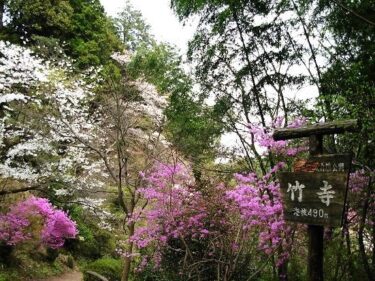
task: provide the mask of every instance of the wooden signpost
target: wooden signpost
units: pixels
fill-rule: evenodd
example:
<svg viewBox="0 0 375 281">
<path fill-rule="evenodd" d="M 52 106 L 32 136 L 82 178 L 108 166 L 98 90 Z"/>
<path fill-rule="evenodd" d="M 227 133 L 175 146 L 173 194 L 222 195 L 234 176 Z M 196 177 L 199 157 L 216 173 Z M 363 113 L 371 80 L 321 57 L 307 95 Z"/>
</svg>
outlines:
<svg viewBox="0 0 375 281">
<path fill-rule="evenodd" d="M 308 224 L 308 234 L 309 238 L 308 255 L 308 275 L 310 281 L 323 281 L 323 238 L 324 226 L 341 226 L 347 192 L 347 186 L 350 169 L 351 156 L 346 154 L 323 154 L 323 135 L 359 131 L 358 120 L 346 120 L 333 122 L 321 123 L 300 128 L 289 128 L 276 130 L 273 136 L 275 140 L 282 140 L 305 137 L 309 137 L 309 146 L 310 158 L 304 161 L 297 162 L 294 168 L 294 172 L 286 172 L 278 174 L 281 186 L 285 219 L 289 221 L 304 223 Z"/>
</svg>

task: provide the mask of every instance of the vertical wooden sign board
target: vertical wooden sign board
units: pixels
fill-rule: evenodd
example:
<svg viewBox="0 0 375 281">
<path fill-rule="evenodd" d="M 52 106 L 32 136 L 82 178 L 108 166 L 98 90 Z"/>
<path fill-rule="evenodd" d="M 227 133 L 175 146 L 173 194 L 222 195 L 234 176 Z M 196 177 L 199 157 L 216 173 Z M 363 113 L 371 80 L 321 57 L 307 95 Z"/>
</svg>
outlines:
<svg viewBox="0 0 375 281">
<path fill-rule="evenodd" d="M 285 172 L 279 174 L 285 219 L 289 221 L 308 224 L 308 234 L 309 238 L 308 253 L 308 277 L 310 281 L 323 281 L 323 238 L 324 226 L 328 226 L 337 227 L 342 225 L 342 220 L 346 198 L 351 159 L 350 155 L 346 154 L 323 154 L 323 135 L 357 131 L 359 128 L 357 120 L 347 120 L 325 123 L 321 123 L 300 128 L 291 128 L 276 130 L 273 136 L 275 140 L 281 140 L 305 137 L 309 137 L 309 147 L 310 157 L 300 165 L 295 166 L 294 172 Z"/>
</svg>

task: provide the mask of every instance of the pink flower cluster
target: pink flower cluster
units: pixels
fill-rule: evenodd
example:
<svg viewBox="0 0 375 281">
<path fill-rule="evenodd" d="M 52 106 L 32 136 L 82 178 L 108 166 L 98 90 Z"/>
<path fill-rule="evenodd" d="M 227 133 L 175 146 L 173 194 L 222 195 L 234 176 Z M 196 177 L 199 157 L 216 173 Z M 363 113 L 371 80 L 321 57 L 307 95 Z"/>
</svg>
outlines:
<svg viewBox="0 0 375 281">
<path fill-rule="evenodd" d="M 347 211 L 347 220 L 350 227 L 354 229 L 357 228 L 361 218 L 360 212 L 357 210 L 361 210 L 363 205 L 367 199 L 369 204 L 367 211 L 368 213 L 367 224 L 371 225 L 375 225 L 375 221 L 371 218 L 375 217 L 375 195 L 372 191 L 369 198 L 367 193 L 367 189 L 370 183 L 370 178 L 374 171 L 369 170 L 367 173 L 364 169 L 360 169 L 350 174 L 349 181 L 349 208 Z"/>
<path fill-rule="evenodd" d="M 74 238 L 78 233 L 75 222 L 70 219 L 65 212 L 57 209 L 46 199 L 32 196 L 10 208 L 9 213 L 0 216 L 0 240 L 10 245 L 14 245 L 30 239 L 38 239 L 45 245 L 52 248 L 58 248 L 63 246 L 65 239 L 70 238 Z M 41 225 L 41 230 L 36 226 Z M 36 228 L 38 233 L 34 233 Z"/>
<path fill-rule="evenodd" d="M 350 192 L 356 193 L 360 193 L 364 191 L 368 185 L 369 183 L 369 176 L 367 175 L 366 174 L 364 170 L 358 170 L 350 174 L 349 181 L 349 186 Z"/>
<path fill-rule="evenodd" d="M 271 152 L 277 155 L 286 156 L 294 156 L 299 153 L 307 150 L 307 147 L 302 146 L 292 147 L 289 141 L 284 140 L 276 141 L 273 139 L 272 134 L 274 129 L 282 127 L 283 119 L 279 117 L 272 123 L 271 129 L 268 129 L 256 124 L 250 124 L 248 125 L 250 133 L 254 135 L 255 142 L 261 147 L 262 147 L 268 150 L 265 152 Z M 300 127 L 306 124 L 307 121 L 306 118 L 297 118 L 291 122 L 287 127 L 292 128 Z"/>
<path fill-rule="evenodd" d="M 195 190 L 193 186 L 193 178 L 186 167 L 182 163 L 172 165 L 168 164 L 158 163 L 150 173 L 143 176 L 146 184 L 143 188 L 139 190 L 143 197 L 149 201 L 148 207 L 141 216 L 137 215 L 138 219 L 146 219 L 147 224 L 142 227 L 138 227 L 132 238 L 138 248 L 144 248 L 152 244 L 156 244 L 157 248 L 165 246 L 169 239 L 190 237 L 195 238 L 202 238 L 208 235 L 209 231 L 204 226 L 204 220 L 207 214 L 201 193 Z"/>
<path fill-rule="evenodd" d="M 283 218 L 282 206 L 278 183 L 271 180 L 271 175 L 285 166 L 282 162 L 272 169 L 269 173 L 262 177 L 257 176 L 254 172 L 246 175 L 235 174 L 237 184 L 234 189 L 226 193 L 227 199 L 233 201 L 244 222 L 243 230 L 248 231 L 255 229 L 259 230 L 259 248 L 267 254 L 273 253 L 280 245 L 283 241 L 283 238 L 288 229 Z"/>
</svg>

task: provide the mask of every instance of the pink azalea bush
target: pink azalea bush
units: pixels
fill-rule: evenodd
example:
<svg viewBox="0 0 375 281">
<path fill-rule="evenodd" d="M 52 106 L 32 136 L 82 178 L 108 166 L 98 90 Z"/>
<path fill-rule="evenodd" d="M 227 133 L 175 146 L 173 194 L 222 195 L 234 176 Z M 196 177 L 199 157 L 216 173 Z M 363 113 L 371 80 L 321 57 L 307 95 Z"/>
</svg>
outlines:
<svg viewBox="0 0 375 281">
<path fill-rule="evenodd" d="M 288 165 L 280 160 L 266 175 L 259 175 L 254 172 L 242 175 L 235 174 L 235 185 L 231 187 L 224 184 L 208 187 L 202 192 L 198 191 L 192 175 L 188 168 L 183 163 L 171 164 L 157 163 L 150 173 L 141 174 L 146 185 L 137 192 L 148 202 L 148 206 L 135 212 L 131 221 L 140 223 L 131 239 L 139 250 L 151 246 L 155 249 L 153 256 L 154 265 L 160 265 L 163 249 L 168 248 L 168 243 L 176 239 L 182 242 L 182 248 L 178 250 L 189 254 L 189 259 L 194 259 L 194 253 L 189 252 L 189 242 L 197 241 L 207 248 L 201 248 L 199 259 L 209 260 L 216 255 L 222 255 L 223 251 L 227 253 L 229 260 L 240 254 L 246 242 L 256 239 L 259 249 L 267 256 L 277 254 L 276 265 L 283 264 L 288 257 L 290 227 L 284 222 L 279 186 L 275 176 L 276 172 Z M 266 153 L 272 153 L 280 159 L 287 158 L 305 150 L 305 147 L 292 147 L 289 141 L 274 141 L 272 137 L 272 129 L 281 126 L 282 119 L 278 119 L 273 124 L 271 129 L 267 130 L 259 126 L 252 125 L 248 127 L 258 146 L 266 148 Z M 289 126 L 294 127 L 302 126 L 307 120 L 299 119 Z M 139 269 L 146 266 L 149 257 L 142 256 Z"/>
<path fill-rule="evenodd" d="M 284 122 L 284 118 L 277 118 L 268 129 L 256 124 L 249 124 L 249 131 L 254 137 L 256 145 L 265 149 L 264 155 L 272 154 L 278 157 L 279 161 L 264 175 L 259 175 L 254 172 L 242 175 L 236 173 L 235 178 L 237 183 L 235 188 L 226 193 L 227 199 L 233 201 L 244 222 L 243 228 L 251 233 L 253 229 L 257 230 L 259 248 L 267 255 L 278 253 L 276 262 L 279 266 L 287 260 L 290 244 L 288 239 L 291 229 L 284 220 L 283 215 L 283 210 L 279 184 L 276 178 L 276 173 L 288 165 L 284 162 L 280 160 L 284 159 L 286 160 L 308 150 L 304 145 L 293 145 L 292 142 L 283 140 L 279 141 L 275 141 L 272 136 L 274 129 L 280 128 Z M 307 123 L 306 118 L 296 118 L 286 127 L 293 128 L 301 127 Z"/>
<path fill-rule="evenodd" d="M 370 197 L 368 197 L 367 191 L 370 181 L 370 176 L 375 172 L 371 171 L 365 171 L 363 168 L 354 172 L 350 173 L 349 181 L 348 188 L 349 186 L 348 199 L 348 205 L 349 207 L 347 211 L 347 221 L 350 228 L 357 229 L 361 219 L 361 214 L 359 214 L 358 210 L 361 210 L 361 205 L 362 207 L 367 199 L 369 203 L 367 212 L 370 214 L 367 219 L 367 223 L 370 225 L 374 225 L 375 223 L 372 219 L 375 214 L 375 196 L 374 192 L 370 193 Z"/>
<path fill-rule="evenodd" d="M 75 238 L 78 232 L 75 222 L 71 220 L 65 212 L 57 209 L 46 199 L 32 196 L 25 200 L 18 203 L 10 208 L 9 212 L 0 216 L 0 241 L 2 241 L 9 245 L 15 245 L 31 239 L 39 239 L 42 244 L 48 247 L 54 248 L 58 248 L 63 246 L 65 239 L 70 238 Z M 38 223 L 41 225 L 41 230 L 37 228 Z M 37 234 L 33 232 L 36 227 L 38 232 Z"/>
<path fill-rule="evenodd" d="M 283 213 L 279 188 L 275 173 L 285 167 L 286 163 L 279 161 L 266 175 L 259 175 L 253 172 L 246 174 L 235 174 L 235 185 L 231 187 L 224 184 L 213 186 L 202 192 L 197 190 L 192 175 L 183 163 L 171 164 L 158 163 L 149 173 L 142 174 L 145 184 L 138 192 L 148 203 L 147 208 L 134 212 L 132 220 L 140 223 L 131 239 L 139 249 L 151 246 L 156 250 L 153 255 L 154 265 L 159 266 L 163 249 L 168 248 L 168 243 L 174 239 L 182 240 L 182 249 L 178 250 L 188 253 L 189 259 L 194 259 L 194 253 L 190 252 L 188 243 L 194 241 L 202 242 L 206 247 L 201 249 L 198 259 L 212 260 L 214 256 L 226 253 L 229 262 L 244 251 L 246 241 L 256 239 L 258 243 L 258 249 L 268 256 L 277 254 L 276 264 L 281 265 L 288 258 L 290 229 L 283 219 Z M 270 130 L 254 125 L 249 126 L 250 132 L 254 137 L 257 145 L 266 149 L 265 153 L 272 153 L 280 159 L 290 157 L 306 150 L 306 147 L 292 147 L 290 142 L 284 141 L 273 141 L 272 136 L 273 128 L 280 126 L 282 122 L 278 119 Z M 302 126 L 307 121 L 303 119 L 292 122 L 291 127 Z M 140 268 L 146 266 L 148 257 L 143 256 L 140 263 Z"/>
<path fill-rule="evenodd" d="M 350 174 L 349 181 L 349 192 L 351 192 L 353 194 L 359 194 L 363 192 L 365 190 L 369 183 L 369 177 L 366 173 L 365 170 L 361 169 L 362 170 L 358 170 Z"/>
<path fill-rule="evenodd" d="M 268 128 L 253 124 L 249 125 L 249 130 L 257 148 L 264 149 L 262 157 L 271 157 L 269 163 L 274 163 L 266 173 L 253 172 L 233 175 L 234 179 L 226 183 L 211 183 L 204 187 L 197 186 L 189 169 L 182 163 L 173 164 L 157 163 L 151 171 L 142 174 L 145 185 L 138 192 L 148 203 L 147 207 L 138 209 L 130 220 L 137 223 L 136 231 L 131 239 L 141 252 L 137 271 L 148 267 L 152 257 L 152 265 L 159 268 L 163 257 L 176 257 L 172 261 L 181 275 L 192 276 L 210 268 L 226 276 L 235 273 L 238 260 L 246 260 L 250 258 L 262 259 L 266 258 L 279 268 L 282 276 L 282 271 L 288 260 L 293 247 L 293 235 L 297 228 L 284 221 L 280 189 L 276 173 L 284 168 L 289 170 L 294 157 L 307 150 L 306 145 L 292 141 L 274 141 L 272 137 L 273 130 L 283 125 L 282 119 L 278 119 Z M 369 178 L 363 171 L 358 171 L 350 175 L 349 192 L 356 197 L 363 197 Z M 348 217 L 350 227 L 358 223 L 357 206 L 351 206 Z M 306 123 L 306 119 L 297 119 L 287 127 L 300 127 Z M 369 213 L 375 209 L 372 202 L 369 207 Z"/>
<path fill-rule="evenodd" d="M 274 167 L 269 173 L 262 177 L 260 177 L 254 173 L 250 173 L 246 175 L 235 174 L 237 184 L 233 190 L 227 191 L 226 195 L 228 200 L 232 201 L 243 221 L 243 229 L 251 233 L 256 228 L 258 232 L 259 249 L 268 255 L 272 254 L 285 242 L 283 239 L 289 231 L 289 230 L 283 218 L 283 210 L 279 188 L 279 184 L 270 177 L 275 173 L 286 165 L 282 162 Z M 283 255 L 278 262 L 282 263 L 287 255 Z"/>
<path fill-rule="evenodd" d="M 207 236 L 209 232 L 204 225 L 204 220 L 207 216 L 207 212 L 205 206 L 202 195 L 199 191 L 194 190 L 194 183 L 192 175 L 189 171 L 182 163 L 174 164 L 168 164 L 158 163 L 150 173 L 143 175 L 145 183 L 144 187 L 138 191 L 149 203 L 148 208 L 142 212 L 134 214 L 135 220 L 146 220 L 147 224 L 136 229 L 135 233 L 131 239 L 139 249 L 152 245 L 159 249 L 165 246 L 170 239 L 183 239 L 188 237 L 201 238 Z M 160 261 L 160 254 L 155 252 L 154 261 L 157 266 Z"/>
</svg>

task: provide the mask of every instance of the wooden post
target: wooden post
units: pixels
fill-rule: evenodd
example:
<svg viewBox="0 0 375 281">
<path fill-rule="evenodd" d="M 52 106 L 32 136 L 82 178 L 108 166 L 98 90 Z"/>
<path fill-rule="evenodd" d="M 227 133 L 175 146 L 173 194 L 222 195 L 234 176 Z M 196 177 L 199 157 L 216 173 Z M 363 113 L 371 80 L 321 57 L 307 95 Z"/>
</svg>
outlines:
<svg viewBox="0 0 375 281">
<path fill-rule="evenodd" d="M 308 281 L 323 281 L 323 259 L 324 255 L 323 248 L 323 243 L 324 227 L 317 225 L 308 225 Z M 311 135 L 309 139 L 309 152 L 311 156 L 315 156 L 323 153 L 323 135 Z"/>
<path fill-rule="evenodd" d="M 310 157 L 318 156 L 323 153 L 323 135 L 331 134 L 335 134 L 347 132 L 355 132 L 359 130 L 360 126 L 357 120 L 344 120 L 342 121 L 337 121 L 310 125 L 299 128 L 285 128 L 276 130 L 273 136 L 274 140 L 284 140 L 305 137 L 309 137 L 309 149 Z M 323 281 L 323 243 L 324 227 L 320 225 L 316 225 L 308 224 L 308 281 Z"/>
</svg>

